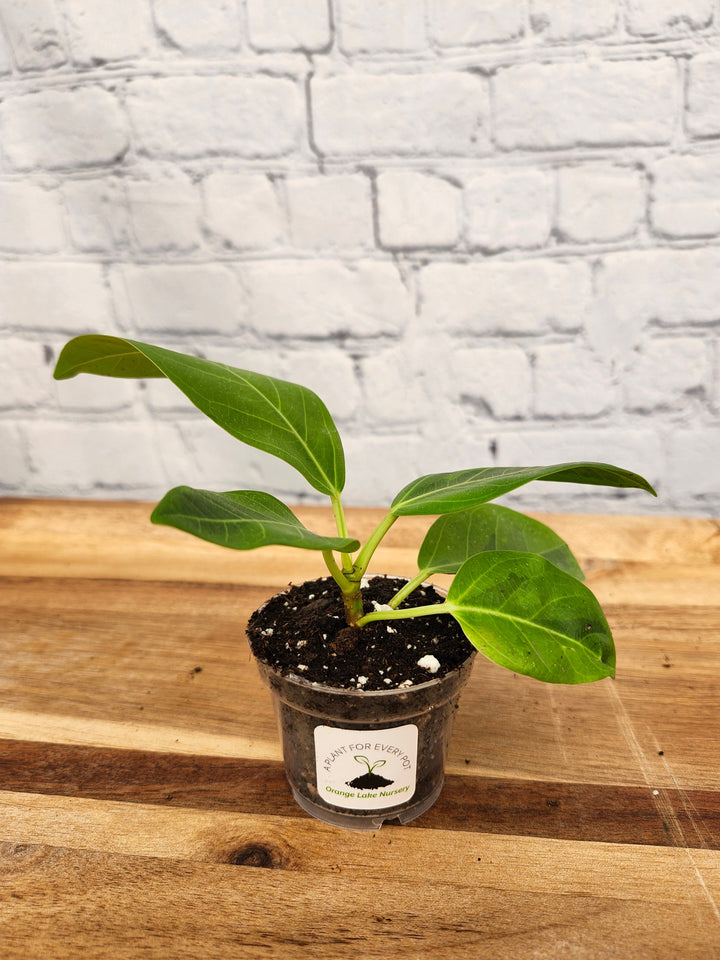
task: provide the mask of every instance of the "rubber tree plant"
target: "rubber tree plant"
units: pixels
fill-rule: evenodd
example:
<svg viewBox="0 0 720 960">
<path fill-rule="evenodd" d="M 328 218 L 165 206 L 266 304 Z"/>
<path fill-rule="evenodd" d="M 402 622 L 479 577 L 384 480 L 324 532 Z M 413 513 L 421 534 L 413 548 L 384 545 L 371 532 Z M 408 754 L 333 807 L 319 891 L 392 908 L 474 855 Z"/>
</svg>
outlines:
<svg viewBox="0 0 720 960">
<path fill-rule="evenodd" d="M 345 481 L 345 461 L 340 435 L 323 401 L 305 386 L 126 338 L 90 334 L 74 338 L 64 346 L 53 375 L 60 380 L 84 373 L 123 378 L 168 378 L 203 413 L 238 440 L 273 455 L 296 468 L 313 488 L 329 498 L 338 535 L 325 537 L 306 528 L 289 507 L 267 492 L 252 490 L 212 491 L 181 486 L 171 489 L 156 506 L 150 518 L 225 547 L 246 550 L 274 544 L 319 551 L 342 594 L 348 625 L 360 630 L 371 621 L 446 614 L 455 618 L 473 645 L 489 659 L 513 671 L 547 682 L 580 683 L 615 675 L 615 652 L 611 632 L 597 599 L 582 582 L 583 574 L 567 545 L 550 528 L 529 517 L 491 501 L 532 481 L 554 481 L 655 491 L 644 478 L 625 469 L 603 463 L 579 462 L 523 467 L 483 467 L 430 474 L 415 479 L 398 492 L 382 520 L 363 545 L 348 530 L 341 496 Z M 383 608 L 364 612 L 361 587 L 376 549 L 393 525 L 405 516 L 437 516 L 419 548 L 417 571 L 407 572 L 407 583 Z M 424 580 L 436 573 L 453 575 L 444 603 L 404 608 L 403 600 Z"/>
</svg>

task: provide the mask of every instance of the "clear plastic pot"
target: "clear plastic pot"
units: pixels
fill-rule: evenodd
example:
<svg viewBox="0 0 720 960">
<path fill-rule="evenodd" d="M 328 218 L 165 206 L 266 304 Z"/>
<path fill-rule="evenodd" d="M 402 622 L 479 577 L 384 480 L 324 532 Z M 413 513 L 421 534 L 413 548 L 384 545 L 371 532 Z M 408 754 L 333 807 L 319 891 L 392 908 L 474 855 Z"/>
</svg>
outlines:
<svg viewBox="0 0 720 960">
<path fill-rule="evenodd" d="M 359 830 L 378 830 L 385 821 L 397 819 L 403 825 L 428 810 L 440 794 L 444 779 L 444 765 L 460 693 L 471 672 L 474 653 L 457 669 L 441 678 L 403 689 L 364 692 L 309 683 L 298 677 L 283 677 L 268 665 L 256 659 L 261 676 L 271 690 L 282 743 L 286 772 L 296 802 L 315 818 L 335 826 Z"/>
</svg>

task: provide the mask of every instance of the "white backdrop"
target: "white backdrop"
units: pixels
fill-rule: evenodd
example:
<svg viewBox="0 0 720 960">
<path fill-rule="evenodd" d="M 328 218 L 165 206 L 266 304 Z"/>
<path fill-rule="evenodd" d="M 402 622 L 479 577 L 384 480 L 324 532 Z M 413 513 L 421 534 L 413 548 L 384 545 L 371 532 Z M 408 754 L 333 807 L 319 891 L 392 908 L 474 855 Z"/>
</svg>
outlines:
<svg viewBox="0 0 720 960">
<path fill-rule="evenodd" d="M 263 454 L 242 449 L 192 410 L 171 386 L 81 378 L 56 385 L 50 376 L 60 345 L 73 334 L 95 331 L 124 334 L 307 383 L 324 397 L 346 438 L 349 503 L 384 503 L 412 476 L 441 469 L 596 459 L 636 469 L 658 486 L 662 500 L 541 483 L 513 497 L 529 507 L 720 514 L 720 41 L 718 4 L 711 0 L 203 0 L 3 0 L 0 15 L 0 494 L 154 498 L 181 481 L 217 489 L 261 487 L 298 501 L 310 493 L 302 478 Z"/>
</svg>

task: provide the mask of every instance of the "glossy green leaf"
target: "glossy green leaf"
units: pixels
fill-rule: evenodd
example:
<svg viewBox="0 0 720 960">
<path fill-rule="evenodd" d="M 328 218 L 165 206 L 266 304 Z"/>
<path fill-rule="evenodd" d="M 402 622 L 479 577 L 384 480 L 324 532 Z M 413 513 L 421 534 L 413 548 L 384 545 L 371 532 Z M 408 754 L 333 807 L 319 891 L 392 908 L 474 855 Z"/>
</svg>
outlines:
<svg viewBox="0 0 720 960">
<path fill-rule="evenodd" d="M 548 682 L 573 684 L 594 681 L 615 674 L 615 653 L 611 632 L 597 600 L 586 586 L 541 557 L 514 551 L 480 553 L 469 559 L 460 569 L 448 591 L 446 606 L 475 647 L 492 661 L 515 672 Z"/>
<path fill-rule="evenodd" d="M 627 488 L 639 488 L 656 495 L 650 484 L 639 475 L 615 466 L 599 463 L 577 462 L 538 467 L 482 468 L 427 475 L 413 481 L 400 491 L 391 505 L 391 510 L 396 516 L 444 514 L 467 509 L 477 504 L 490 501 L 534 480 L 556 481 Z"/>
<path fill-rule="evenodd" d="M 238 440 L 278 457 L 297 469 L 315 489 L 330 496 L 337 496 L 344 486 L 345 468 L 342 444 L 334 423 L 322 400 L 311 390 L 293 383 L 124 338 L 90 335 L 75 338 L 65 345 L 58 360 L 54 375 L 56 379 L 67 379 L 82 372 L 124 378 L 168 377 L 198 409 Z"/>
<path fill-rule="evenodd" d="M 359 548 L 359 542 L 353 539 L 321 536 L 308 530 L 288 507 L 269 494 L 257 491 L 214 492 L 180 485 L 169 491 L 155 508 L 151 516 L 152 522 L 175 527 L 210 542 L 235 549 L 246 550 L 273 544 L 290 546 L 313 550 L 327 550 L 353 552 Z"/>
<path fill-rule="evenodd" d="M 542 556 L 555 565 L 579 580 L 585 578 L 569 547 L 558 535 L 543 523 L 506 507 L 495 504 L 481 504 L 467 510 L 439 517 L 430 528 L 421 546 L 418 556 L 418 568 L 428 576 L 434 573 L 455 574 L 466 560 L 478 553 L 489 551 L 506 550 L 526 552 Z"/>
</svg>

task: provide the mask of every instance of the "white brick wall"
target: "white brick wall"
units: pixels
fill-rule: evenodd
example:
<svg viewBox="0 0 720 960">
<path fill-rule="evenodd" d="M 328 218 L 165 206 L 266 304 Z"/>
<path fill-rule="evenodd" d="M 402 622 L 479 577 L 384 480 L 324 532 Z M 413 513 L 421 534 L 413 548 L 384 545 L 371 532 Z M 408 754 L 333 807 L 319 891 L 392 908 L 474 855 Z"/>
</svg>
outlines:
<svg viewBox="0 0 720 960">
<path fill-rule="evenodd" d="M 639 495 L 550 484 L 517 491 L 511 500 L 532 507 L 720 514 L 720 6 L 713 0 L 164 0 L 5 0 L 0 7 L 0 495 L 160 496 L 168 485 L 184 481 L 216 488 L 258 486 L 297 500 L 310 495 L 302 479 L 264 454 L 242 449 L 196 413 L 170 385 L 81 378 L 56 384 L 50 376 L 59 347 L 72 334 L 96 330 L 147 339 L 306 383 L 321 394 L 342 424 L 349 464 L 348 500 L 382 504 L 417 473 L 495 463 L 526 464 L 585 458 L 619 462 L 646 474 L 662 494 L 659 506 Z"/>
</svg>

